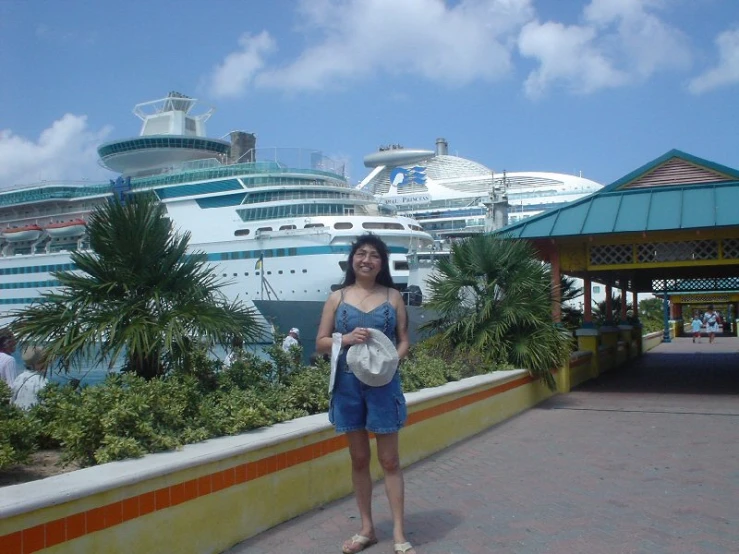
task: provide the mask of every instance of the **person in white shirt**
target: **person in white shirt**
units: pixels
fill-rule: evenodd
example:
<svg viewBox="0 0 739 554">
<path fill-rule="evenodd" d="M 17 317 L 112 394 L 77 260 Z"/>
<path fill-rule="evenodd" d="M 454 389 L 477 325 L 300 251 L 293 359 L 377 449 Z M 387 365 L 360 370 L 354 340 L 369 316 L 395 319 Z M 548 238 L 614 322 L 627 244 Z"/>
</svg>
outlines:
<svg viewBox="0 0 739 554">
<path fill-rule="evenodd" d="M 8 328 L 0 329 L 0 380 L 5 381 L 10 387 L 17 376 L 16 362 L 12 355 L 16 348 L 16 341 L 14 335 Z"/>
<path fill-rule="evenodd" d="M 46 353 L 42 348 L 35 346 L 27 346 L 22 353 L 22 358 L 26 367 L 25 371 L 18 375 L 11 386 L 12 396 L 12 402 L 17 406 L 26 410 L 38 403 L 38 393 L 49 383 L 45 376 L 47 364 Z"/>
<path fill-rule="evenodd" d="M 293 327 L 289 330 L 288 334 L 283 341 L 282 346 L 283 351 L 289 352 L 292 346 L 300 346 L 300 342 L 299 337 L 300 332 L 298 328 Z"/>
</svg>

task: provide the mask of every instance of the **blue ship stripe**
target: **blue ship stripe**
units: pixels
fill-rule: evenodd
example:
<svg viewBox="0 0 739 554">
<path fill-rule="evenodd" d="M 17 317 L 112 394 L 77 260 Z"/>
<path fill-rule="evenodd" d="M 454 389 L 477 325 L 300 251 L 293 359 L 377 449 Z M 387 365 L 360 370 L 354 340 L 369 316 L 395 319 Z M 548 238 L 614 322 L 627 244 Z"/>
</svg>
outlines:
<svg viewBox="0 0 739 554">
<path fill-rule="evenodd" d="M 351 249 L 351 245 L 328 245 L 326 246 L 317 246 L 290 248 L 233 251 L 206 254 L 205 259 L 210 262 L 216 262 L 241 259 L 251 259 L 279 257 L 305 256 L 335 254 L 344 254 L 348 255 Z M 38 273 L 44 273 L 56 271 L 73 271 L 77 265 L 70 263 L 65 264 L 56 264 L 7 268 L 0 269 L 0 275 L 16 275 Z M 392 246 L 388 247 L 390 253 L 407 254 L 407 249 L 403 247 Z M 14 288 L 7 286 L 15 283 L 1 284 L 0 288 Z M 38 282 L 36 286 L 55 286 L 43 284 L 46 282 Z"/>
</svg>

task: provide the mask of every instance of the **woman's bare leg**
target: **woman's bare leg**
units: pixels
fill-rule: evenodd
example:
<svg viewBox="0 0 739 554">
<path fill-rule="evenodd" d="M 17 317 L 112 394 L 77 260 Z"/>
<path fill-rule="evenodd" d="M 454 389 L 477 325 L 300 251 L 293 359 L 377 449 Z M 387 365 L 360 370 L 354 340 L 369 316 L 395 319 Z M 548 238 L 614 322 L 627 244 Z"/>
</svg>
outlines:
<svg viewBox="0 0 739 554">
<path fill-rule="evenodd" d="M 374 540 L 375 534 L 371 510 L 372 490 L 372 483 L 369 466 L 371 454 L 368 433 L 364 430 L 347 432 L 352 468 L 352 482 L 361 519 L 361 527 L 359 534 Z M 352 541 L 347 541 L 346 545 Z"/>
<path fill-rule="evenodd" d="M 376 434 L 377 441 L 378 459 L 383 469 L 386 494 L 390 505 L 393 519 L 393 537 L 394 543 L 406 543 L 404 528 L 404 482 L 399 460 L 398 432 L 389 434 Z M 410 550 L 407 554 L 415 554 L 415 550 Z"/>
</svg>

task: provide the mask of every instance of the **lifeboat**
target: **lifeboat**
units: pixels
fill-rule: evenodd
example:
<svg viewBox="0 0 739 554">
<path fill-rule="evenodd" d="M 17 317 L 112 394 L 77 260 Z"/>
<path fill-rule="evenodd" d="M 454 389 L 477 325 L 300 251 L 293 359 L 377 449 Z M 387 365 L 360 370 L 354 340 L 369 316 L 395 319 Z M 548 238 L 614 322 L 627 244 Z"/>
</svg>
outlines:
<svg viewBox="0 0 739 554">
<path fill-rule="evenodd" d="M 53 223 L 47 225 L 43 228 L 50 236 L 55 238 L 60 237 L 71 237 L 81 235 L 85 232 L 86 226 L 86 221 L 79 219 L 75 219 L 69 221 Z"/>
<path fill-rule="evenodd" d="M 27 241 L 36 240 L 41 236 L 43 229 L 39 226 L 35 224 L 18 227 L 11 227 L 3 229 L 0 235 L 9 242 Z"/>
</svg>

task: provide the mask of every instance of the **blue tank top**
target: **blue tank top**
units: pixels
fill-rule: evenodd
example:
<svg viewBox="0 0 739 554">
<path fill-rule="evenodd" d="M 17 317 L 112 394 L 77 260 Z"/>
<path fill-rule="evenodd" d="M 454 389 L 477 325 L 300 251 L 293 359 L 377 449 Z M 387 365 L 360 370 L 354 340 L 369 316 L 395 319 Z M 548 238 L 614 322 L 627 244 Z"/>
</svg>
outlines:
<svg viewBox="0 0 739 554">
<path fill-rule="evenodd" d="M 334 327 L 336 332 L 344 334 L 351 333 L 356 327 L 373 328 L 380 330 L 394 343 L 396 342 L 396 326 L 397 316 L 396 311 L 389 300 L 389 288 L 388 290 L 388 296 L 383 304 L 381 304 L 369 312 L 365 312 L 343 300 L 344 295 L 344 291 L 342 290 L 340 303 L 336 311 Z"/>
</svg>

